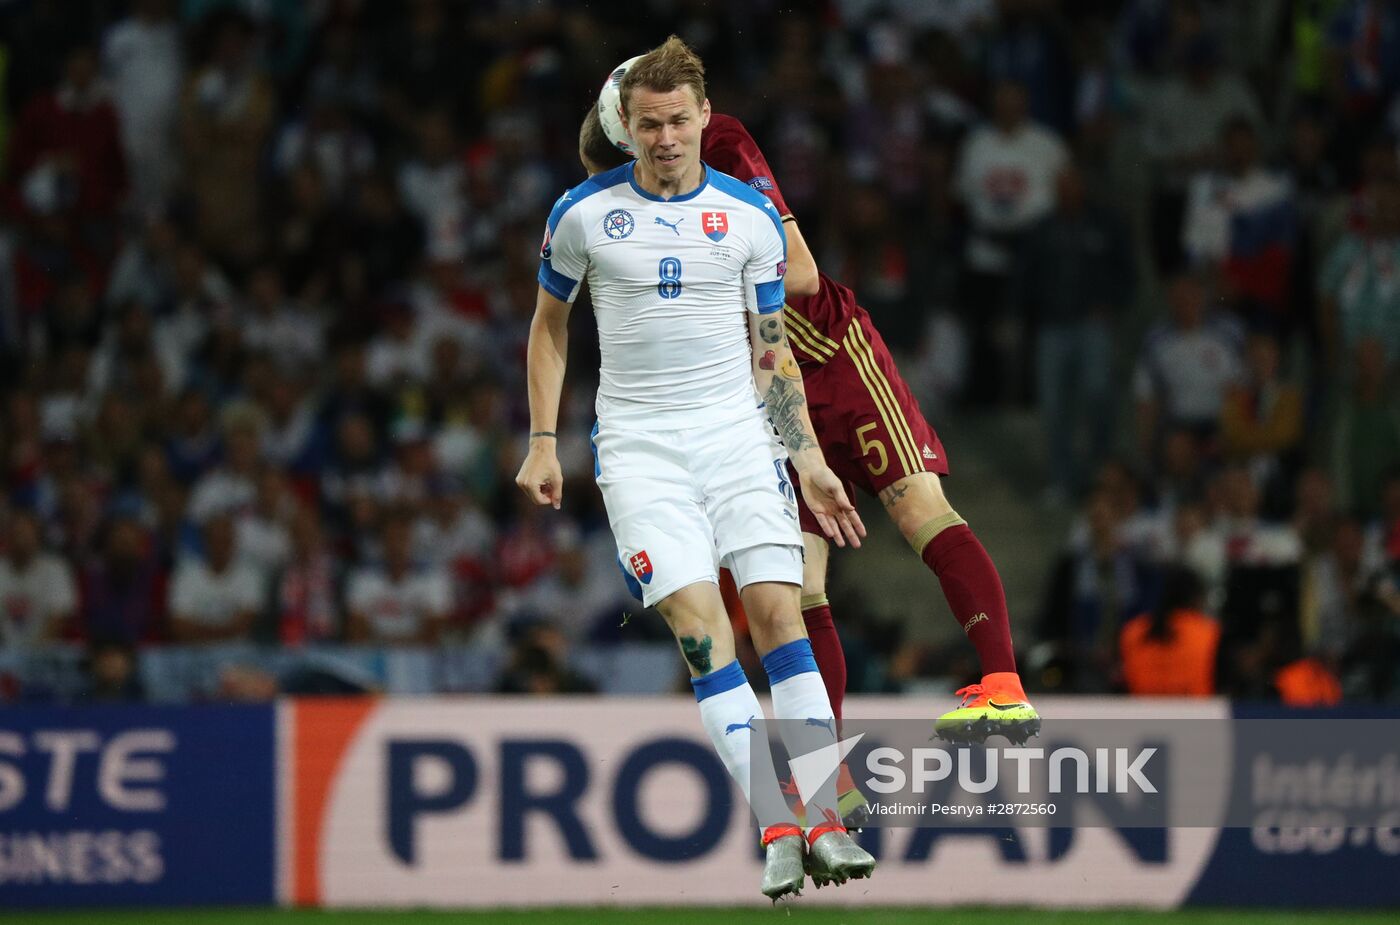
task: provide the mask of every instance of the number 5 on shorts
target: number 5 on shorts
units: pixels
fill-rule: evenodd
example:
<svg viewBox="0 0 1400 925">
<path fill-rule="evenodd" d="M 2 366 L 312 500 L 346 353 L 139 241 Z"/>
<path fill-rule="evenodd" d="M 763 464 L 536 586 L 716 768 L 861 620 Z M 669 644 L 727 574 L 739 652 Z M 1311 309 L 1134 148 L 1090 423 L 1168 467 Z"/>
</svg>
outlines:
<svg viewBox="0 0 1400 925">
<path fill-rule="evenodd" d="M 866 462 L 867 469 L 872 476 L 880 476 L 886 471 L 889 462 L 888 454 L 883 441 L 876 439 L 867 440 L 865 434 L 878 426 L 878 422 L 870 422 L 855 429 L 855 433 L 858 439 L 862 456 L 868 456 L 872 450 L 877 451 L 879 458 L 878 465 Z"/>
</svg>

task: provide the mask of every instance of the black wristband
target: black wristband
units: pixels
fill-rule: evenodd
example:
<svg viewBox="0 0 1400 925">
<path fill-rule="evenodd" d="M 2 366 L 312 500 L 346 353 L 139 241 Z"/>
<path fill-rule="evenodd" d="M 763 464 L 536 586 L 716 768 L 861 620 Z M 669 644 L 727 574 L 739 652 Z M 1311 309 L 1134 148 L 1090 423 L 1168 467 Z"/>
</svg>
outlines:
<svg viewBox="0 0 1400 925">
<path fill-rule="evenodd" d="M 541 431 L 539 432 L 531 432 L 528 436 L 532 439 L 536 437 L 544 437 L 557 438 L 556 433 L 551 431 Z"/>
</svg>

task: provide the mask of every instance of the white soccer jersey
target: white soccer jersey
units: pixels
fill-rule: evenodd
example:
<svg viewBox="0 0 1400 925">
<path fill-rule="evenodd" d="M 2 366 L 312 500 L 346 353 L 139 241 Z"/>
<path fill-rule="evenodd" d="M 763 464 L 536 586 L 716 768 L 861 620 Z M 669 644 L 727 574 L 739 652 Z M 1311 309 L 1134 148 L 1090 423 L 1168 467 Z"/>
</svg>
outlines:
<svg viewBox="0 0 1400 925">
<path fill-rule="evenodd" d="M 599 331 L 601 367 L 596 409 L 605 426 L 652 430 L 673 430 L 734 421 L 753 414 L 756 402 L 752 373 L 752 353 L 745 311 L 766 314 L 780 310 L 784 302 L 785 240 L 779 216 L 768 199 L 740 181 L 707 166 L 698 189 L 666 201 L 639 188 L 630 164 L 595 176 L 566 193 L 552 209 L 541 251 L 540 284 L 559 300 L 571 302 L 587 278 Z"/>
</svg>

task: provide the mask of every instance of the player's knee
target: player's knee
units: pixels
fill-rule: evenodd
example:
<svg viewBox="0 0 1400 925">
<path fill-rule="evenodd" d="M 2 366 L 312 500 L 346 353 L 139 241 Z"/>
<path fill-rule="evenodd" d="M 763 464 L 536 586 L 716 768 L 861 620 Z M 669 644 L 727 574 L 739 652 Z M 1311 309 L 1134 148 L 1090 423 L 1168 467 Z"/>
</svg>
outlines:
<svg viewBox="0 0 1400 925">
<path fill-rule="evenodd" d="M 917 534 L 931 521 L 951 515 L 956 516 L 950 503 L 943 492 L 939 477 L 931 473 L 921 473 L 901 480 L 881 491 L 880 498 L 889 515 L 903 536 L 912 544 Z"/>
<path fill-rule="evenodd" d="M 742 592 L 745 610 L 748 615 L 751 628 L 756 634 L 766 637 L 776 634 L 780 636 L 789 635 L 794 629 L 802 626 L 799 603 L 800 594 L 797 588 L 791 585 L 777 582 L 761 582 L 744 588 Z"/>
</svg>

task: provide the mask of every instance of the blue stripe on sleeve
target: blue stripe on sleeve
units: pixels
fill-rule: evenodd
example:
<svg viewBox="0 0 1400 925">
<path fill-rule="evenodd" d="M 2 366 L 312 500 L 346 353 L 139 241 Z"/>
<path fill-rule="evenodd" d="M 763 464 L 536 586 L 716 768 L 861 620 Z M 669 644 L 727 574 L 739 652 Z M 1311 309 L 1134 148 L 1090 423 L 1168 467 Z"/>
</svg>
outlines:
<svg viewBox="0 0 1400 925">
<path fill-rule="evenodd" d="M 542 260 L 537 278 L 539 282 L 548 293 L 560 301 L 569 302 L 578 288 L 579 283 L 554 269 L 549 260 Z"/>
<path fill-rule="evenodd" d="M 761 314 L 770 314 L 781 309 L 785 300 L 784 280 L 780 278 L 769 282 L 760 283 L 755 286 L 759 312 Z"/>
</svg>

